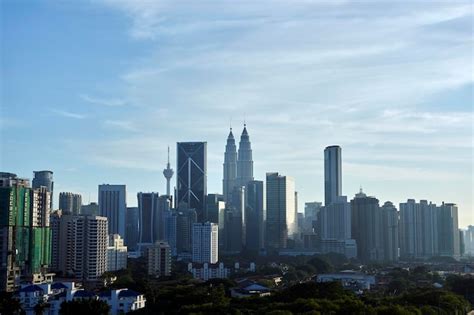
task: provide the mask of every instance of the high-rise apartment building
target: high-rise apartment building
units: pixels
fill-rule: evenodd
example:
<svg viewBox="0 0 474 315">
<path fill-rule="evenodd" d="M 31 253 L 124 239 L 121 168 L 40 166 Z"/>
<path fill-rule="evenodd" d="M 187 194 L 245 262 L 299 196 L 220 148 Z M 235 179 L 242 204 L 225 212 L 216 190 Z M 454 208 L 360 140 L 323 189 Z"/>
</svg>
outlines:
<svg viewBox="0 0 474 315">
<path fill-rule="evenodd" d="M 296 222 L 295 213 L 295 182 L 291 177 L 279 175 L 278 173 L 267 173 L 266 178 L 266 235 L 266 246 L 267 250 L 275 250 L 287 248 L 288 237 L 294 234 Z"/>
<path fill-rule="evenodd" d="M 248 182 L 254 180 L 253 173 L 253 165 L 252 154 L 251 143 L 249 139 L 249 135 L 246 128 L 246 124 L 244 124 L 244 128 L 242 132 L 239 144 L 237 163 L 237 176 L 236 180 L 238 186 L 246 186 Z"/>
<path fill-rule="evenodd" d="M 42 186 L 46 187 L 46 189 L 50 194 L 50 209 L 53 209 L 53 195 L 54 185 L 53 176 L 53 172 L 48 170 L 44 170 L 42 171 L 34 171 L 34 177 L 32 183 L 32 189 L 36 189 Z"/>
<path fill-rule="evenodd" d="M 351 207 L 346 196 L 338 196 L 328 205 L 322 207 L 319 213 L 319 218 L 318 222 L 319 226 L 319 235 L 322 240 L 344 240 L 351 239 Z"/>
<path fill-rule="evenodd" d="M 139 237 L 138 246 L 140 250 L 145 247 L 152 245 L 158 240 L 160 215 L 159 208 L 159 193 L 143 193 L 139 192 L 137 195 L 138 202 L 139 220 Z"/>
<path fill-rule="evenodd" d="M 179 205 L 185 203 L 189 209 L 195 209 L 197 215 L 197 219 L 200 223 L 204 219 L 205 203 L 205 198 L 207 194 L 207 142 L 177 142 L 177 197 L 176 204 Z"/>
<path fill-rule="evenodd" d="M 437 256 L 439 252 L 438 233 L 439 212 L 436 205 L 423 199 L 418 203 L 413 199 L 408 199 L 406 203 L 400 203 L 399 236 L 400 244 L 400 257 L 404 259 L 412 259 L 427 258 Z"/>
<path fill-rule="evenodd" d="M 439 206 L 438 211 L 439 211 L 438 218 L 438 246 L 440 256 L 448 256 L 453 257 L 458 259 L 460 256 L 460 243 L 458 223 L 458 208 L 456 204 L 443 202 L 441 206 Z"/>
<path fill-rule="evenodd" d="M 118 234 L 125 238 L 125 228 L 126 206 L 126 185 L 114 185 L 104 184 L 99 186 L 98 192 L 99 206 L 99 211 L 100 215 L 107 218 L 108 222 L 108 230 L 110 234 Z"/>
<path fill-rule="evenodd" d="M 358 257 L 362 262 L 379 261 L 384 261 L 385 258 L 384 253 L 382 223 L 382 216 L 379 206 L 379 202 L 376 198 L 367 196 L 362 190 L 359 193 L 355 195 L 355 198 L 351 200 L 351 227 L 352 239 L 356 240 Z"/>
<path fill-rule="evenodd" d="M 51 234 L 49 218 L 50 214 L 50 193 L 45 186 L 40 186 L 36 189 L 29 188 L 29 180 L 19 178 L 13 173 L 0 173 L 0 289 L 4 291 L 12 291 L 18 287 L 20 276 L 33 276 L 44 272 L 51 262 Z"/>
<path fill-rule="evenodd" d="M 204 223 L 194 223 L 192 227 L 192 261 L 199 263 L 209 263 L 213 264 L 218 262 L 218 225 L 210 222 Z"/>
<path fill-rule="evenodd" d="M 227 139 L 227 143 L 225 149 L 223 168 L 223 198 L 225 202 L 229 202 L 232 198 L 231 195 L 235 186 L 237 185 L 236 178 L 237 180 L 237 151 L 234 137 L 231 128 Z"/>
<path fill-rule="evenodd" d="M 381 208 L 382 219 L 382 223 L 383 243 L 384 249 L 385 261 L 392 262 L 398 261 L 399 237 L 399 223 L 398 212 L 396 208 L 391 201 L 387 201 Z"/>
<path fill-rule="evenodd" d="M 68 213 L 76 215 L 80 214 L 82 205 L 82 196 L 79 194 L 75 194 L 71 192 L 60 192 L 59 197 L 59 209 L 63 211 L 64 213 Z"/>
<path fill-rule="evenodd" d="M 148 274 L 152 276 L 158 277 L 171 276 L 171 252 L 170 247 L 165 241 L 160 241 L 147 248 L 148 268 Z"/>
<path fill-rule="evenodd" d="M 77 215 L 62 215 L 60 219 L 59 258 L 59 269 L 65 276 L 69 276 L 88 281 L 97 281 L 100 277 L 107 269 L 108 226 L 106 217 Z"/>
<path fill-rule="evenodd" d="M 246 206 L 245 211 L 246 225 L 245 223 L 246 231 L 246 249 L 254 251 L 259 251 L 264 248 L 265 210 L 264 203 L 265 205 L 263 181 L 255 181 L 247 182 L 245 193 L 245 202 Z"/>
<path fill-rule="evenodd" d="M 326 206 L 330 205 L 337 197 L 342 195 L 342 169 L 341 146 L 327 146 L 324 151 L 324 170 L 325 204 Z"/>
<path fill-rule="evenodd" d="M 107 271 L 115 271 L 127 268 L 127 246 L 124 245 L 124 241 L 119 234 L 110 234 L 109 237 L 109 243 L 107 249 Z"/>
</svg>

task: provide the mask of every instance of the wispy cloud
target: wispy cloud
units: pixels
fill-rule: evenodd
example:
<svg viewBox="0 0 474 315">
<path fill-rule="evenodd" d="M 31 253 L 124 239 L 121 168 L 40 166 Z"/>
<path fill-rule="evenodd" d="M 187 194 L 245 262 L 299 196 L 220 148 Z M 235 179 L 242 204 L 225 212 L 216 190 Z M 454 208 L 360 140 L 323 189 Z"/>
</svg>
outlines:
<svg viewBox="0 0 474 315">
<path fill-rule="evenodd" d="M 79 97 L 83 100 L 89 103 L 103 106 L 116 107 L 127 105 L 127 103 L 125 100 L 116 98 L 99 98 L 90 96 L 86 94 L 80 94 Z"/>
<path fill-rule="evenodd" d="M 51 112 L 57 115 L 69 118 L 78 119 L 82 119 L 86 118 L 86 115 L 72 112 L 63 110 L 55 109 L 50 109 Z"/>
<path fill-rule="evenodd" d="M 138 128 L 136 128 L 133 122 L 124 120 L 108 120 L 104 121 L 104 126 L 108 128 L 119 129 L 127 131 L 137 132 L 138 130 Z"/>
</svg>

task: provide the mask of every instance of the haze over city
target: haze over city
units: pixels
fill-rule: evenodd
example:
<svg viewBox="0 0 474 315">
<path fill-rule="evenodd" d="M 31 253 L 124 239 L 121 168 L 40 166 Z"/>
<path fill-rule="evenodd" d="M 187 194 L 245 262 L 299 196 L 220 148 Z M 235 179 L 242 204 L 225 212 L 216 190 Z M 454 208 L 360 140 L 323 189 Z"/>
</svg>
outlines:
<svg viewBox="0 0 474 315">
<path fill-rule="evenodd" d="M 1 150 L 0 167 L 24 177 L 32 177 L 32 171 L 46 169 L 54 171 L 55 190 L 81 193 L 85 202 L 97 200 L 97 184 L 127 184 L 127 205 L 136 205 L 138 191 L 165 191 L 166 184 L 162 172 L 166 165 L 167 146 L 171 147 L 171 167 L 176 168 L 176 141 L 208 141 L 208 192 L 222 192 L 222 166 L 227 135 L 231 124 L 238 138 L 245 120 L 252 144 L 255 178 L 263 180 L 266 172 L 277 172 L 294 177 L 301 213 L 305 202 L 324 200 L 323 149 L 336 143 L 342 147 L 343 194 L 352 198 L 361 185 L 367 194 L 397 204 L 410 199 L 457 203 L 459 210 L 459 227 L 474 224 L 473 177 L 473 117 L 472 2 L 456 2 L 431 4 L 371 2 L 364 4 L 343 1 L 290 3 L 286 1 L 234 2 L 172 2 L 99 1 L 2 1 L 2 69 L 0 131 Z"/>
</svg>

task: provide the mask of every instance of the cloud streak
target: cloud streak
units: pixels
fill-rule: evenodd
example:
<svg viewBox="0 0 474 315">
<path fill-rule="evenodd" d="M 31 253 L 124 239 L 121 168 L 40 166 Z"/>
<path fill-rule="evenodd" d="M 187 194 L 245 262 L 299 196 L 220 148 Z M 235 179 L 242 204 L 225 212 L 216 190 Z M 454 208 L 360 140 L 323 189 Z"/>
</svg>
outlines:
<svg viewBox="0 0 474 315">
<path fill-rule="evenodd" d="M 79 119 L 81 120 L 86 118 L 86 115 L 81 114 L 63 110 L 55 109 L 50 109 L 51 112 L 57 115 L 68 118 Z"/>
</svg>

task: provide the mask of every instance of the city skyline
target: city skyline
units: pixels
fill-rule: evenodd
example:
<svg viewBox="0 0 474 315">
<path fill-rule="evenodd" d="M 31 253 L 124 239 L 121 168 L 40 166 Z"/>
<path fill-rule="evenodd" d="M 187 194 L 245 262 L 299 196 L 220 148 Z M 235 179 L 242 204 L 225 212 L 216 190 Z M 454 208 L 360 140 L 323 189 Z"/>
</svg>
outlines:
<svg viewBox="0 0 474 315">
<path fill-rule="evenodd" d="M 383 203 L 389 199 L 397 207 L 408 199 L 452 202 L 458 204 L 460 228 L 474 223 L 472 129 L 472 64 L 469 26 L 473 11 L 468 2 L 425 6 L 419 3 L 408 6 L 391 4 L 390 10 L 385 10 L 384 4 L 359 7 L 342 2 L 333 5 L 301 3 L 288 9 L 283 1 L 266 14 L 264 5 L 250 4 L 242 8 L 229 7 L 221 11 L 208 2 L 198 8 L 123 1 L 114 4 L 108 1 L 64 3 L 44 2 L 26 4 L 7 1 L 2 3 L 4 50 L 4 75 L 10 78 L 2 91 L 1 146 L 9 151 L 0 156 L 1 169 L 32 179 L 33 170 L 50 170 L 54 172 L 54 205 L 57 209 L 59 192 L 81 193 L 84 203 L 97 200 L 97 185 L 105 183 L 127 185 L 127 206 L 136 205 L 136 192 L 155 191 L 165 195 L 166 182 L 161 172 L 166 165 L 167 147 L 183 141 L 206 141 L 208 145 L 208 193 L 222 193 L 222 165 L 230 118 L 237 138 L 245 121 L 251 136 L 255 179 L 264 180 L 266 172 L 276 172 L 294 177 L 299 197 L 299 210 L 305 202 L 324 201 L 323 149 L 330 145 L 340 145 L 343 150 L 343 175 L 342 194 L 352 198 L 360 187 Z M 63 24 L 69 31 L 67 38 L 56 30 Z M 338 31 L 349 27 L 353 30 L 347 38 Z M 176 168 L 176 152 L 171 151 L 171 165 Z M 345 42 L 346 46 L 336 45 L 330 38 L 336 34 L 338 43 Z M 42 142 L 36 137 L 35 130 L 42 130 Z M 362 26 L 356 20 L 372 18 Z M 170 118 L 179 113 L 179 123 Z M 301 35 L 309 27 L 313 34 Z M 193 8 L 204 14 L 192 14 Z M 101 19 L 89 19 L 91 14 Z"/>
</svg>

